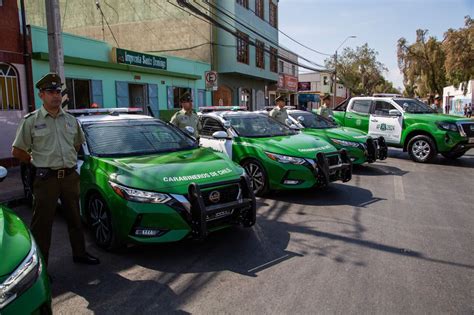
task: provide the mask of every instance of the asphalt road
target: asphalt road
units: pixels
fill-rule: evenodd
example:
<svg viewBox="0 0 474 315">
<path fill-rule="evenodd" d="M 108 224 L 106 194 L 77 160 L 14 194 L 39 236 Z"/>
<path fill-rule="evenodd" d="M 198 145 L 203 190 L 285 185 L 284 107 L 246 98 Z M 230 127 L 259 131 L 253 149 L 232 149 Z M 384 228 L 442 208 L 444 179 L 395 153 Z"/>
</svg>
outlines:
<svg viewBox="0 0 474 315">
<path fill-rule="evenodd" d="M 401 151 L 391 150 L 386 161 L 356 168 L 354 178 L 348 184 L 336 183 L 324 191 L 278 192 L 258 200 L 258 224 L 252 229 L 233 228 L 213 234 L 204 243 L 188 242 L 157 246 L 135 246 L 118 253 L 107 253 L 96 247 L 88 234 L 89 250 L 101 258 L 102 264 L 98 266 L 84 266 L 72 264 L 66 225 L 59 213 L 55 222 L 49 269 L 54 278 L 53 289 L 53 305 L 55 313 L 96 313 L 100 314 L 183 313 L 211 314 L 220 313 L 258 314 L 262 313 L 401 314 L 474 314 L 474 150 L 455 162 L 439 157 L 431 164 L 415 164 Z M 31 216 L 30 209 L 20 206 L 15 209 L 28 223 Z"/>
</svg>

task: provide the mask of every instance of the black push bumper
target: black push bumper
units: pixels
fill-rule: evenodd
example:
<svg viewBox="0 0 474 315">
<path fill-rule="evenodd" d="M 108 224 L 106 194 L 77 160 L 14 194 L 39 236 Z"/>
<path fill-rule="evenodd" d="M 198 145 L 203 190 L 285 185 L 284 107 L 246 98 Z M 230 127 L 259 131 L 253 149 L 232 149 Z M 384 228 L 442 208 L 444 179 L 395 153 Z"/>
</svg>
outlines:
<svg viewBox="0 0 474 315">
<path fill-rule="evenodd" d="M 314 166 L 314 172 L 316 177 L 318 181 L 318 185 L 322 187 L 326 186 L 331 182 L 339 180 L 343 182 L 347 182 L 351 180 L 352 176 L 352 163 L 348 154 L 345 149 L 339 151 L 327 153 L 323 153 L 321 152 L 316 155 L 316 163 Z"/>
<path fill-rule="evenodd" d="M 367 149 L 367 161 L 368 163 L 372 163 L 376 161 L 377 159 L 380 160 L 384 160 L 387 158 L 388 154 L 388 148 L 386 143 L 384 137 L 381 136 L 381 137 L 374 139 L 371 138 L 367 139 L 366 143 Z"/>
<path fill-rule="evenodd" d="M 190 184 L 188 188 L 188 199 L 191 203 L 190 216 L 190 223 L 192 230 L 192 236 L 197 239 L 203 239 L 208 235 L 209 229 L 229 224 L 250 227 L 254 225 L 256 221 L 256 201 L 253 191 L 250 187 L 250 182 L 246 176 L 242 176 L 237 180 L 201 185 L 194 183 Z M 232 185 L 239 185 L 239 194 L 237 199 L 223 203 L 217 203 L 213 205 L 207 205 L 203 197 L 203 191 L 211 189 L 215 187 L 229 186 Z"/>
<path fill-rule="evenodd" d="M 449 152 L 453 154 L 464 152 L 472 148 L 474 148 L 474 143 L 467 143 L 467 141 L 462 143 L 457 144 L 454 148 L 452 148 Z"/>
</svg>

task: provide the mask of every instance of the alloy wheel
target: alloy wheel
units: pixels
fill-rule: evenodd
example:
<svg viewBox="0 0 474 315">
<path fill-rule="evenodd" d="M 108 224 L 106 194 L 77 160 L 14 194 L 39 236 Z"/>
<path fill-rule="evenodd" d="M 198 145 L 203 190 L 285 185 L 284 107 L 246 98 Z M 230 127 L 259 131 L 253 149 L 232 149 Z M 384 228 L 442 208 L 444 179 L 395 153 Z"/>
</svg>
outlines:
<svg viewBox="0 0 474 315">
<path fill-rule="evenodd" d="M 105 244 L 109 242 L 111 237 L 111 232 L 110 219 L 106 207 L 104 203 L 101 199 L 95 197 L 91 199 L 89 206 L 91 224 L 94 230 L 95 240 L 96 238 L 97 243 L 101 244 Z"/>
<path fill-rule="evenodd" d="M 257 194 L 263 191 L 265 186 L 265 175 L 263 171 L 259 165 L 255 163 L 251 162 L 248 162 L 244 167 L 246 171 L 250 178 L 250 183 L 254 192 L 254 194 Z"/>
<path fill-rule="evenodd" d="M 412 147 L 412 151 L 415 156 L 420 160 L 425 160 L 430 155 L 431 151 L 431 147 L 429 143 L 425 140 L 421 139 L 415 142 Z"/>
</svg>

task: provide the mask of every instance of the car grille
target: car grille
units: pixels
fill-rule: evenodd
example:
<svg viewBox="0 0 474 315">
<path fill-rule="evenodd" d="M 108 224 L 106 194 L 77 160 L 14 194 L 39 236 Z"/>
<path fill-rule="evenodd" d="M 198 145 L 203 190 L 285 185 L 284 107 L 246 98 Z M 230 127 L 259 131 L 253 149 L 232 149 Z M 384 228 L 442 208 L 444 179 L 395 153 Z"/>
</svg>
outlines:
<svg viewBox="0 0 474 315">
<path fill-rule="evenodd" d="M 461 123 L 463 130 L 467 136 L 468 137 L 474 137 L 474 123 Z"/>
<path fill-rule="evenodd" d="M 339 155 L 330 155 L 332 156 L 327 156 L 328 161 L 329 165 L 329 166 L 333 166 L 341 164 L 341 161 Z"/>
<path fill-rule="evenodd" d="M 238 183 L 233 185 L 225 186 L 224 187 L 212 188 L 207 189 L 204 191 L 202 191 L 202 196 L 205 206 L 210 206 L 218 204 L 222 204 L 238 200 L 237 199 L 239 194 L 239 187 Z M 216 192 L 216 190 L 219 194 L 219 201 L 212 201 L 212 194 Z"/>
</svg>

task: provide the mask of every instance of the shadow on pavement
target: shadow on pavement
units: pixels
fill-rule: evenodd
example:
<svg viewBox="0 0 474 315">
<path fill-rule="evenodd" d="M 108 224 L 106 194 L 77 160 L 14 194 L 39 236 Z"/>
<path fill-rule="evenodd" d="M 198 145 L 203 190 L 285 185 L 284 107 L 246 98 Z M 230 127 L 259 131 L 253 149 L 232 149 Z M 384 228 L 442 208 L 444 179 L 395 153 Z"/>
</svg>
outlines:
<svg viewBox="0 0 474 315">
<path fill-rule="evenodd" d="M 379 164 L 382 162 L 378 162 L 377 164 L 354 165 L 353 170 L 353 175 L 372 176 L 384 176 L 389 175 L 402 176 L 409 173 L 409 171 L 404 171 L 397 167 Z"/>
<path fill-rule="evenodd" d="M 457 159 L 450 159 L 446 158 L 439 154 L 430 161 L 429 164 L 436 165 L 452 166 L 459 167 L 463 167 L 474 168 L 474 149 L 470 149 L 466 154 L 461 157 Z M 389 154 L 387 155 L 391 158 L 395 158 L 403 160 L 410 161 L 415 164 L 409 157 L 408 153 L 398 149 L 389 149 Z"/>
</svg>

